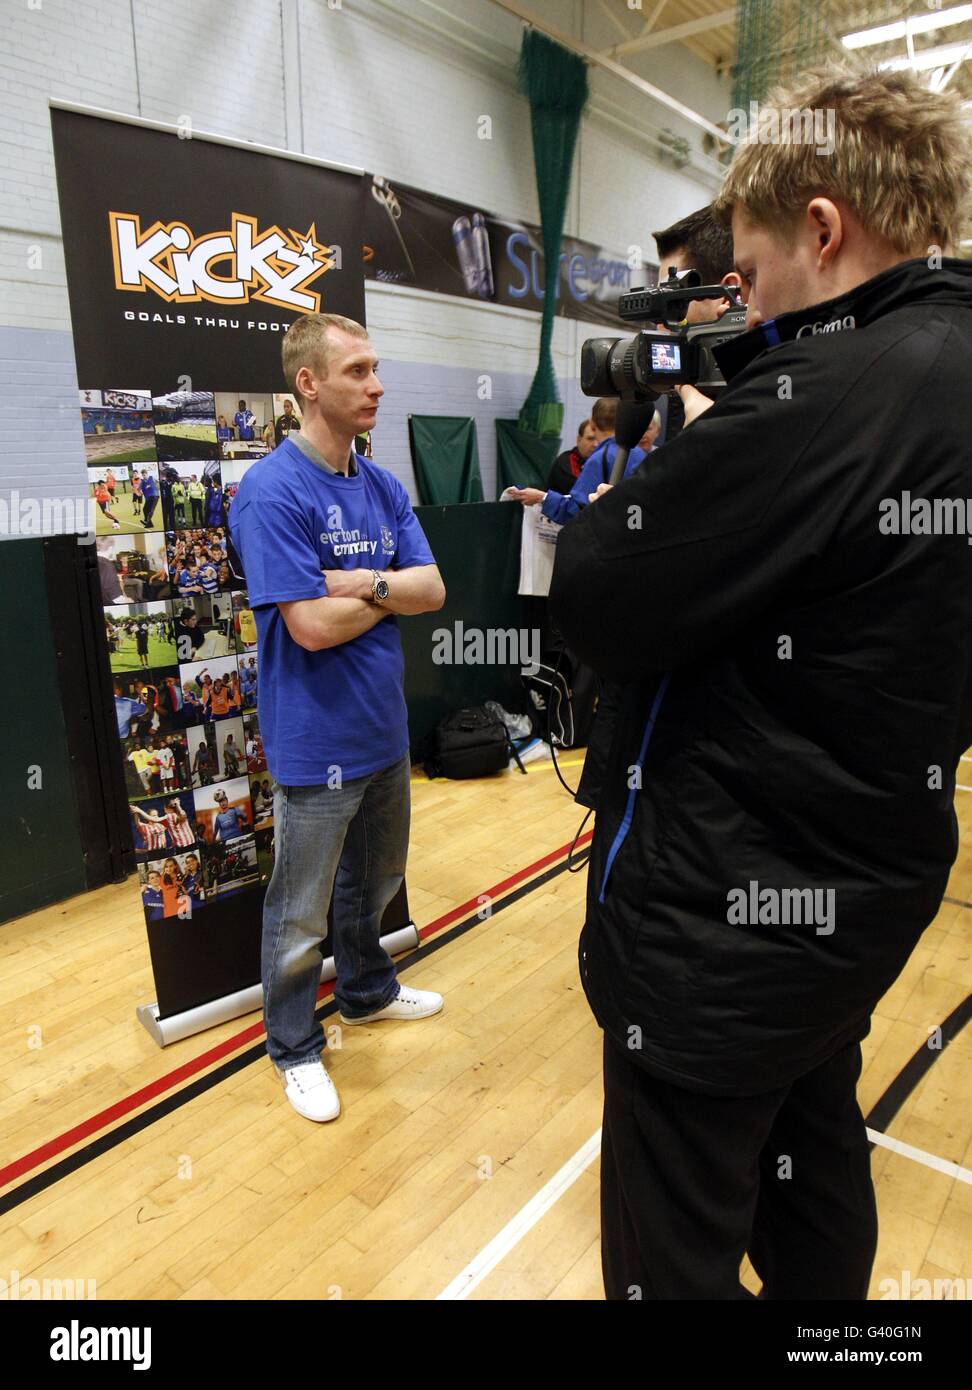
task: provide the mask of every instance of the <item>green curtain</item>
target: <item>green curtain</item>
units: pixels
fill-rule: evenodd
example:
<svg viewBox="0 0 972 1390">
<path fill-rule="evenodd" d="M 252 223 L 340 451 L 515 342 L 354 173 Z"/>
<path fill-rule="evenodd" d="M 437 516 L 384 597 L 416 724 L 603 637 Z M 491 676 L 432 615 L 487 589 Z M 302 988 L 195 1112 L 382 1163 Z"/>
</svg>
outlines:
<svg viewBox="0 0 972 1390">
<path fill-rule="evenodd" d="M 508 486 L 546 488 L 546 482 L 553 462 L 559 451 L 559 437 L 542 437 L 532 432 L 520 429 L 517 421 L 499 419 L 495 420 L 497 448 L 497 500 Z"/>
<path fill-rule="evenodd" d="M 409 431 L 412 457 L 418 493 L 421 505 L 445 505 L 484 501 L 478 451 L 476 424 L 473 418 L 409 415 Z"/>
<path fill-rule="evenodd" d="M 534 155 L 545 263 L 545 284 L 538 366 L 531 388 L 519 415 L 520 428 L 545 436 L 560 436 L 564 413 L 554 373 L 551 345 L 559 276 L 559 261 L 574 150 L 581 115 L 588 98 L 587 70 L 584 61 L 538 31 L 527 27 L 523 36 L 519 66 L 520 85 L 530 100 Z"/>
</svg>

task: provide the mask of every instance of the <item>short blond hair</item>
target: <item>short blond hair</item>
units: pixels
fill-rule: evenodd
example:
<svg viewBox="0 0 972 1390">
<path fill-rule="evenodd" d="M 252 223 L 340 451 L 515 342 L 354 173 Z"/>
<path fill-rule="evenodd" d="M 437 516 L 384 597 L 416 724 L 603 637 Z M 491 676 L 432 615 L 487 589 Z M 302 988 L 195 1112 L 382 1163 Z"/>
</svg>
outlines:
<svg viewBox="0 0 972 1390">
<path fill-rule="evenodd" d="M 809 70 L 794 84 L 771 91 L 761 110 L 778 112 L 777 139 L 761 141 L 759 124 L 737 150 L 713 209 L 728 224 L 737 205 L 756 224 L 787 236 L 813 196 L 839 197 L 849 205 L 864 229 L 879 236 L 905 256 L 923 255 L 936 246 L 944 250 L 958 246 L 968 211 L 971 148 L 960 99 L 954 91 L 931 92 L 911 70 L 878 71 L 841 61 Z M 821 152 L 815 140 L 809 139 L 800 112 L 833 112 L 833 149 Z"/>
<path fill-rule="evenodd" d="M 296 385 L 296 375 L 302 367 L 307 366 L 323 377 L 327 375 L 333 353 L 328 334 L 329 329 L 338 329 L 355 338 L 367 340 L 368 332 L 359 322 L 340 315 L 327 313 L 309 313 L 295 320 L 284 336 L 282 347 L 282 363 L 284 376 L 290 390 L 303 403 L 303 397 Z"/>
</svg>

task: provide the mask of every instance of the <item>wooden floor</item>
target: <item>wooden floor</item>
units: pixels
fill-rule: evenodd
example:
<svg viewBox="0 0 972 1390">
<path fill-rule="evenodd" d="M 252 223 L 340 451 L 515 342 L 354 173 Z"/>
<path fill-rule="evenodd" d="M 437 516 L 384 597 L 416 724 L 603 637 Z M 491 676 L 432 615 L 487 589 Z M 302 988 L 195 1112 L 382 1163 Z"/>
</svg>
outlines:
<svg viewBox="0 0 972 1390">
<path fill-rule="evenodd" d="M 265 1055 L 9 1210 L 0 1220 L 0 1277 L 96 1280 L 98 1298 L 431 1298 L 448 1289 L 506 1227 L 585 1146 L 601 1125 L 600 1036 L 578 982 L 576 954 L 586 875 L 563 873 L 533 891 L 406 970 L 408 983 L 445 993 L 446 1010 L 432 1020 L 354 1028 L 326 1056 L 345 1108 L 339 1121 L 318 1127 L 292 1112 Z M 135 1020 L 135 1006 L 154 997 L 136 882 L 134 878 L 0 927 L 0 1167 L 35 1150 L 259 1021 L 252 1015 L 160 1051 Z M 880 1146 L 872 1153 L 882 1232 L 870 1296 L 880 1297 L 884 1278 L 972 1279 L 972 1029 L 939 1057 L 889 1126 L 890 1137 L 967 1170 L 957 1177 Z M 570 842 L 582 815 L 545 764 L 473 784 L 415 780 L 408 885 L 413 916 L 421 928 Z M 866 1114 L 942 1020 L 969 994 L 972 935 L 972 794 L 958 792 L 963 845 L 941 912 L 875 1015 L 859 1093 Z M 511 1237 L 469 1296 L 478 1299 L 601 1299 L 596 1157 L 517 1241 Z M 0 1190 L 0 1197 L 65 1156 L 53 1154 Z M 576 754 L 566 760 L 569 781 L 580 773 Z"/>
</svg>

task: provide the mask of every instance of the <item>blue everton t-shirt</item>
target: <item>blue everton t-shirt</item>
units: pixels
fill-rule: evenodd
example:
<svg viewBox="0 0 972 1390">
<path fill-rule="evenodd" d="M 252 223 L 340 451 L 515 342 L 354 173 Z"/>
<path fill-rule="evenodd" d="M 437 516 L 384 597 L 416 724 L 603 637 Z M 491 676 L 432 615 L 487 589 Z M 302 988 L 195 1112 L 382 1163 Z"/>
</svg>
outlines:
<svg viewBox="0 0 972 1390">
<path fill-rule="evenodd" d="M 230 531 L 245 570 L 247 592 L 257 625 L 260 682 L 259 719 L 268 767 L 275 780 L 283 786 L 327 784 L 336 766 L 345 781 L 395 764 L 408 750 L 407 714 L 403 686 L 403 659 L 397 617 L 390 613 L 364 634 L 335 647 L 310 653 L 291 638 L 277 603 L 325 597 L 324 569 L 397 570 L 436 563 L 403 485 L 390 472 L 356 454 L 357 475 L 332 474 L 313 462 L 287 437 L 278 448 L 246 470 L 229 513 Z"/>
</svg>

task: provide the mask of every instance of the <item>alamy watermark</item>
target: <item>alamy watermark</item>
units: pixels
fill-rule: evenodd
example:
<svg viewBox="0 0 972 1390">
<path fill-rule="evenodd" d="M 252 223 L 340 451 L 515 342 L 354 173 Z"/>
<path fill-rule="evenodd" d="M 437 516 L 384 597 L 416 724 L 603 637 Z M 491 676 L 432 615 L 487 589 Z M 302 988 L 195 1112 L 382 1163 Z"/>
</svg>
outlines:
<svg viewBox="0 0 972 1390">
<path fill-rule="evenodd" d="M 437 665 L 502 665 L 521 666 L 525 674 L 536 675 L 540 668 L 540 633 L 538 629 L 514 629 L 466 627 L 460 619 L 450 628 L 438 628 L 433 631 L 432 662 Z"/>
<path fill-rule="evenodd" d="M 152 1362 L 151 1349 L 152 1327 L 112 1326 L 82 1326 L 76 1318 L 67 1325 L 55 1327 L 51 1332 L 50 1360 L 55 1361 L 116 1361 L 131 1362 L 133 1371 L 150 1370 Z"/>
<path fill-rule="evenodd" d="M 727 920 L 730 925 L 814 925 L 816 935 L 831 935 L 835 929 L 835 889 L 787 888 L 760 888 L 758 881 L 750 881 L 747 888 L 737 887 L 727 893 Z"/>
<path fill-rule="evenodd" d="M 886 535 L 965 535 L 968 543 L 972 544 L 972 499 L 956 498 L 933 498 L 913 497 L 909 491 L 903 491 L 899 498 L 886 498 L 881 500 L 878 509 L 881 514 L 878 527 L 880 533 Z"/>
<path fill-rule="evenodd" d="M 966 1301 L 972 1299 L 972 1281 L 959 1276 L 930 1279 L 926 1278 L 913 1278 L 910 1269 L 901 1270 L 901 1280 L 889 1276 L 878 1282 L 878 1300 L 917 1301 Z"/>
<path fill-rule="evenodd" d="M 741 143 L 776 144 L 811 144 L 818 155 L 829 156 L 835 151 L 836 119 L 836 108 L 778 108 L 751 101 L 748 108 L 732 108 L 727 115 L 727 132 Z"/>
<path fill-rule="evenodd" d="M 12 1270 L 6 1278 L 0 1277 L 0 1301 L 20 1301 L 95 1300 L 97 1296 L 95 1278 L 71 1279 L 36 1278 L 24 1276 L 17 1270 Z"/>
<path fill-rule="evenodd" d="M 6 496 L 0 496 L 0 536 L 13 537 L 32 537 L 71 533 L 90 535 L 96 531 L 97 508 L 93 497 L 22 497 L 18 489 L 14 489 Z"/>
</svg>

